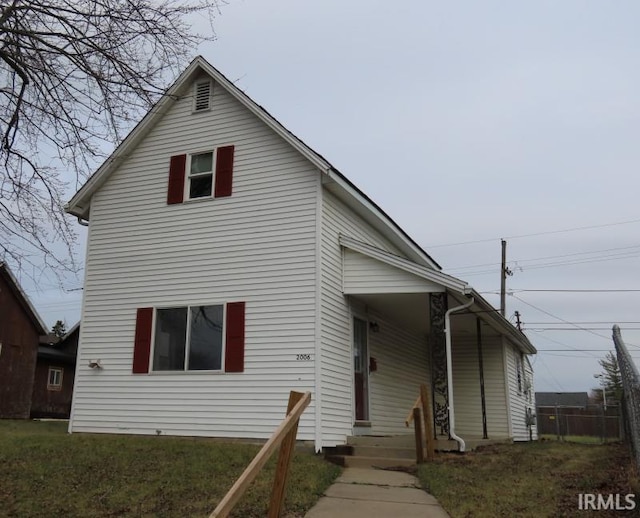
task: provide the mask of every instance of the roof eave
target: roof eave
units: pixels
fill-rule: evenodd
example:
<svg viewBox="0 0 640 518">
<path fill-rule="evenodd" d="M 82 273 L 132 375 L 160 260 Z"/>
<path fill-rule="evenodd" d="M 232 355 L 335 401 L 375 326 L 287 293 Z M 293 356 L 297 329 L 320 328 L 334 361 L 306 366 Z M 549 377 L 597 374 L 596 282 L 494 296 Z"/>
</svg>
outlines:
<svg viewBox="0 0 640 518">
<path fill-rule="evenodd" d="M 0 261 L 0 271 L 4 272 L 6 277 L 9 282 L 10 286 L 13 286 L 15 294 L 28 314 L 39 335 L 44 335 L 47 333 L 47 329 L 46 325 L 29 299 L 27 295 L 23 290 L 15 276 L 6 263 Z"/>
<path fill-rule="evenodd" d="M 197 69 L 202 67 L 203 58 L 197 56 L 166 91 L 157 102 L 104 162 L 76 193 L 64 207 L 65 212 L 83 219 L 89 219 L 91 198 L 96 191 L 104 182 L 112 171 L 119 166 L 124 159 L 128 157 L 128 153 L 144 138 L 156 123 L 175 101 L 178 93 L 184 86 L 187 80 Z"/>
<path fill-rule="evenodd" d="M 109 157 L 64 207 L 65 211 L 77 217 L 89 220 L 91 197 L 109 175 L 149 131 L 175 100 L 176 95 L 185 85 L 193 73 L 199 68 L 208 74 L 238 101 L 308 160 L 319 170 L 338 184 L 357 203 L 379 220 L 396 238 L 397 242 L 412 259 L 440 270 L 440 265 L 434 260 L 393 221 L 382 209 L 325 159 L 287 129 L 262 107 L 255 102 L 202 57 L 197 56 L 161 98 Z"/>
<path fill-rule="evenodd" d="M 537 350 L 529 340 L 526 335 L 516 328 L 504 317 L 485 299 L 473 288 L 471 295 L 478 304 L 501 330 L 504 331 L 503 335 L 520 347 L 521 350 L 527 354 L 536 354 Z"/>
</svg>

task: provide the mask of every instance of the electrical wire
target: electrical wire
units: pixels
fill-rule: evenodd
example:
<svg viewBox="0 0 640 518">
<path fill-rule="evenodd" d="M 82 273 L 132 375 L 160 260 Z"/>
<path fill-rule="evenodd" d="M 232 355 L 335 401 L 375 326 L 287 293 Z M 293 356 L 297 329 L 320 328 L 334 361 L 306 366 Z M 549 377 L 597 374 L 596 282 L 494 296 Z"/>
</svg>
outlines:
<svg viewBox="0 0 640 518">
<path fill-rule="evenodd" d="M 545 310 L 527 302 L 520 298 L 515 295 L 511 294 L 512 297 L 518 300 L 528 306 L 549 316 L 566 324 L 582 330 L 586 332 L 605 339 L 610 342 L 611 338 L 588 329 L 561 318 Z M 627 343 L 626 345 L 638 348 L 640 348 L 640 346 L 631 343 Z"/>
<path fill-rule="evenodd" d="M 634 219 L 625 221 L 587 226 L 564 229 L 558 230 L 546 231 L 535 233 L 510 236 L 499 238 L 494 238 L 477 240 L 462 242 L 434 245 L 429 246 L 430 249 L 464 245 L 497 241 L 501 239 L 516 239 L 546 235 L 570 232 L 587 230 L 628 224 L 639 223 L 640 219 Z"/>
<path fill-rule="evenodd" d="M 528 262 L 551 259 L 559 259 L 568 257 L 572 257 L 584 255 L 589 255 L 600 254 L 604 252 L 608 252 L 624 250 L 640 249 L 640 245 L 634 245 L 634 246 L 610 248 L 606 249 L 601 249 L 589 251 L 547 256 L 525 259 L 511 260 L 507 262 L 508 265 L 513 266 L 521 263 Z M 456 271 L 466 269 L 470 269 L 488 266 L 500 266 L 500 263 L 493 262 L 491 263 L 484 263 L 473 265 L 448 268 L 448 271 Z M 623 253 L 632 253 L 630 252 L 620 252 Z"/>
</svg>

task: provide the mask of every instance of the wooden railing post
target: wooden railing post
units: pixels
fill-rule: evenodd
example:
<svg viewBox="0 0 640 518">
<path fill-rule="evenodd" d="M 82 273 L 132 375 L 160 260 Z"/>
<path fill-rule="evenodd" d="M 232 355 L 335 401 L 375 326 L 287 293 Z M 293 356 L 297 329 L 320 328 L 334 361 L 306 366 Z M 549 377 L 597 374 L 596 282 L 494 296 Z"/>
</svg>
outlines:
<svg viewBox="0 0 640 518">
<path fill-rule="evenodd" d="M 422 423 L 423 421 L 421 413 L 421 409 L 418 407 L 413 407 L 413 417 L 415 434 L 416 452 L 416 460 L 417 464 L 421 464 L 425 462 L 424 453 L 424 445 Z"/>
<path fill-rule="evenodd" d="M 268 516 L 270 518 L 279 518 L 281 514 L 283 506 L 288 475 L 292 456 L 295 445 L 298 425 L 298 421 L 288 433 L 283 440 L 280 446 L 278 462 L 275 474 Z M 287 409 L 287 416 L 295 406 L 303 397 L 302 393 L 291 391 Z"/>
<path fill-rule="evenodd" d="M 289 402 L 289 410 L 286 417 L 263 446 L 256 456 L 223 498 L 214 511 L 210 514 L 208 518 L 226 518 L 276 449 L 289 436 L 290 432 L 294 430 L 289 448 L 286 466 L 289 465 L 292 449 L 295 442 L 295 433 L 301 415 L 311 400 L 311 393 L 307 392 L 303 394 L 291 392 Z M 281 479 L 283 487 L 281 491 L 284 495 L 284 485 L 286 478 L 286 474 Z"/>
<path fill-rule="evenodd" d="M 433 419 L 430 402 L 430 395 L 429 390 L 426 384 L 421 384 L 420 389 L 420 397 L 421 399 L 424 422 L 424 426 L 426 441 L 426 461 L 432 461 L 435 457 L 435 440 L 433 430 Z"/>
</svg>

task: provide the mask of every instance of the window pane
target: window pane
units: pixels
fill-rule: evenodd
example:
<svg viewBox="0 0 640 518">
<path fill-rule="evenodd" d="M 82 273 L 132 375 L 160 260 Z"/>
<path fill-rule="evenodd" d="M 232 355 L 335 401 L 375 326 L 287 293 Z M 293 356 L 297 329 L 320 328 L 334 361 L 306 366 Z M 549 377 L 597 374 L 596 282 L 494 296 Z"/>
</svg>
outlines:
<svg viewBox="0 0 640 518">
<path fill-rule="evenodd" d="M 207 172 L 211 172 L 212 168 L 213 152 L 207 153 L 192 155 L 191 160 L 191 174 Z"/>
<path fill-rule="evenodd" d="M 169 309 L 157 309 L 154 349 L 153 366 L 153 370 L 184 370 L 187 315 L 187 308 L 173 308 Z"/>
<path fill-rule="evenodd" d="M 190 180 L 190 188 L 189 197 L 192 198 L 206 197 L 211 196 L 212 190 L 212 175 L 205 175 L 201 176 L 193 177 Z"/>
<path fill-rule="evenodd" d="M 223 314 L 223 305 L 217 305 L 215 306 L 195 306 L 191 308 L 190 348 L 189 353 L 189 361 L 188 366 L 189 370 L 221 370 L 222 344 Z"/>
</svg>

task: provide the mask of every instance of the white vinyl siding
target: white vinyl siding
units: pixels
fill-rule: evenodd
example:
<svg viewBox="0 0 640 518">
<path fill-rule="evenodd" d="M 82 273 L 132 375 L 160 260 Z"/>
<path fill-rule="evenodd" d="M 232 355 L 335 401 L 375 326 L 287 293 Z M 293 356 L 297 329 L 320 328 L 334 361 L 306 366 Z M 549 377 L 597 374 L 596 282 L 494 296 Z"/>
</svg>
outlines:
<svg viewBox="0 0 640 518">
<path fill-rule="evenodd" d="M 483 433 L 482 424 L 482 410 L 478 347 L 475 340 L 468 340 L 454 339 L 452 347 L 452 369 L 454 389 L 454 403 L 456 426 L 456 431 L 462 438 L 481 438 Z M 489 439 L 509 438 L 506 400 L 505 393 L 503 356 L 501 339 L 493 337 L 483 337 L 482 347 L 487 427 L 487 434 Z"/>
<path fill-rule="evenodd" d="M 344 253 L 344 294 L 392 293 L 424 293 L 445 291 L 443 287 L 430 282 L 417 276 L 357 252 L 345 248 Z"/>
<path fill-rule="evenodd" d="M 342 292 L 343 272 L 343 256 L 339 241 L 340 234 L 357 239 L 396 254 L 401 255 L 388 241 L 332 194 L 324 188 L 321 240 L 322 267 L 321 278 L 321 344 L 322 356 L 321 360 L 322 384 L 322 446 L 332 446 L 345 443 L 347 437 L 351 435 L 354 416 L 353 407 L 353 378 L 351 332 L 351 311 L 347 300 Z"/>
<path fill-rule="evenodd" d="M 371 434 L 376 435 L 392 435 L 413 433 L 413 427 L 409 428 L 405 427 L 404 422 L 419 394 L 420 383 L 429 383 L 429 353 L 426 338 L 409 332 L 405 329 L 377 315 L 373 315 L 369 317 L 379 325 L 379 332 L 369 332 L 369 342 L 370 356 L 375 358 L 378 369 L 370 374 L 370 396 Z"/>
<path fill-rule="evenodd" d="M 511 434 L 514 441 L 529 441 L 529 430 L 526 424 L 526 412 L 528 407 L 533 409 L 534 407 L 528 393 L 524 391 L 524 377 L 522 378 L 523 384 L 523 390 L 518 391 L 517 372 L 517 360 L 520 356 L 520 353 L 512 344 L 505 340 L 506 355 L 507 361 L 507 373 L 509 385 L 509 405 L 511 416 Z M 528 365 L 526 359 L 523 359 L 522 366 Z M 532 382 L 532 373 L 528 374 Z M 523 369 L 524 375 L 526 375 L 526 369 Z"/>
<path fill-rule="evenodd" d="M 71 431 L 195 435 L 229 437 L 267 438 L 285 416 L 289 390 L 314 391 L 316 240 L 316 202 L 319 186 L 317 172 L 309 162 L 221 88 L 213 88 L 212 110 L 193 115 L 190 96 L 178 101 L 95 195 L 92 201 L 80 350 L 78 366 L 87 365 L 89 359 L 100 359 L 103 369 L 78 368 Z M 132 375 L 132 362 L 136 313 L 138 307 L 168 307 L 217 304 L 238 301 L 246 301 L 245 368 L 244 373 L 179 372 Z M 232 197 L 198 200 L 167 206 L 167 185 L 170 156 L 215 148 L 221 145 L 235 145 Z M 298 439 L 314 440 L 314 397 L 301 419 Z M 298 361 L 298 355 L 308 354 L 312 360 Z"/>
</svg>

